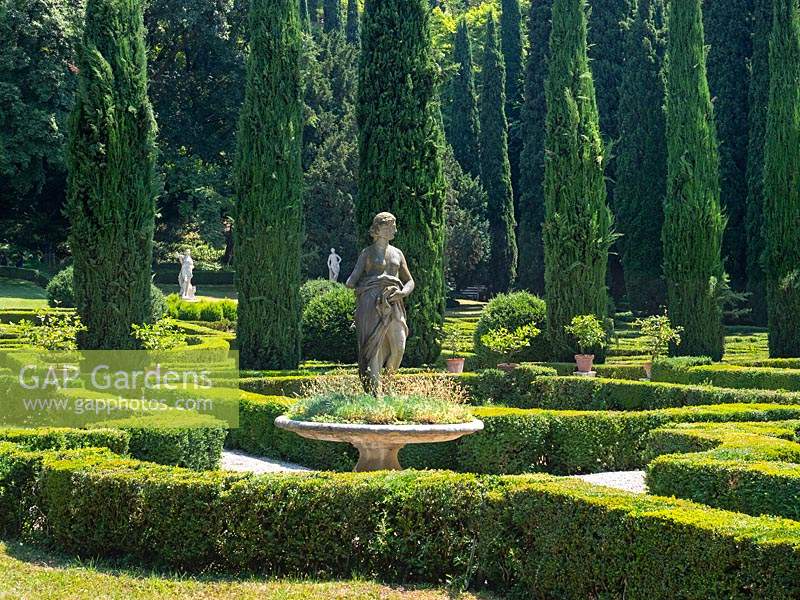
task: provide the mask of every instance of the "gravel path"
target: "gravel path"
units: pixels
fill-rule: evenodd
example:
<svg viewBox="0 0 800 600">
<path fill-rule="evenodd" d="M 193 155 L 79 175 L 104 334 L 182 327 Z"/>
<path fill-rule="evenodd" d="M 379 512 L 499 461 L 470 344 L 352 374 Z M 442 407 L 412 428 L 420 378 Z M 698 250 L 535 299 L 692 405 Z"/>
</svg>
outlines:
<svg viewBox="0 0 800 600">
<path fill-rule="evenodd" d="M 573 476 L 587 482 L 637 493 L 646 493 L 647 489 L 645 483 L 645 475 L 644 471 L 622 471 L 618 472 L 607 472 Z"/>
<path fill-rule="evenodd" d="M 310 469 L 291 463 L 254 456 L 238 451 L 224 450 L 222 456 L 222 460 L 221 469 L 230 471 L 251 472 L 258 474 L 280 472 L 294 472 L 309 471 Z"/>
<path fill-rule="evenodd" d="M 227 450 L 223 452 L 221 469 L 230 471 L 251 472 L 258 474 L 281 472 L 299 472 L 312 470 L 296 464 L 254 456 L 243 452 Z M 644 482 L 644 471 L 621 471 L 572 476 L 587 482 L 637 493 L 646 493 L 647 489 Z"/>
</svg>

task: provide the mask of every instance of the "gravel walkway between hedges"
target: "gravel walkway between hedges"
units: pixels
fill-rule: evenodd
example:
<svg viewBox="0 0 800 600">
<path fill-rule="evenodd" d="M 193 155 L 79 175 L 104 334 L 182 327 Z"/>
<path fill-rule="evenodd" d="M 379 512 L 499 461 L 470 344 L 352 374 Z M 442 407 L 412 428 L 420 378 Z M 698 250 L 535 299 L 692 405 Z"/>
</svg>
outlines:
<svg viewBox="0 0 800 600">
<path fill-rule="evenodd" d="M 644 471 L 621 471 L 619 472 L 606 472 L 591 474 L 573 476 L 589 483 L 615 488 L 631 492 L 640 493 L 646 493 L 647 489 L 645 483 L 645 475 Z"/>
<path fill-rule="evenodd" d="M 281 472 L 295 472 L 310 471 L 311 469 L 292 463 L 269 459 L 252 455 L 236 450 L 223 450 L 221 469 L 230 471 L 251 472 L 258 474 Z M 644 471 L 621 471 L 572 476 L 587 482 L 637 493 L 646 493 L 647 489 L 644 482 Z"/>
<path fill-rule="evenodd" d="M 309 469 L 296 464 L 254 456 L 240 451 L 232 450 L 225 450 L 222 454 L 222 460 L 221 469 L 229 471 L 252 472 L 257 474 L 281 472 L 292 472 L 309 471 Z"/>
</svg>

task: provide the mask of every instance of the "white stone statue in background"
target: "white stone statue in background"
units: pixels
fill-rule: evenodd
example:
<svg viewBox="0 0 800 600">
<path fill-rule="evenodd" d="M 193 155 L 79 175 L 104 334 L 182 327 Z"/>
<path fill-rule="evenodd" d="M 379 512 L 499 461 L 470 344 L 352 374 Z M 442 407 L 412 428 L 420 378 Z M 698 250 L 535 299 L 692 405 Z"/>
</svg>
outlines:
<svg viewBox="0 0 800 600">
<path fill-rule="evenodd" d="M 191 284 L 193 273 L 194 263 L 189 249 L 186 249 L 183 255 L 177 254 L 181 265 L 178 281 L 180 289 L 180 293 L 181 299 L 192 301 L 196 300 L 195 295 L 196 287 Z"/>
<path fill-rule="evenodd" d="M 329 271 L 329 277 L 330 281 L 337 282 L 340 272 L 340 266 L 342 259 L 336 252 L 335 248 L 331 248 L 331 252 L 328 258 L 327 264 Z"/>
</svg>

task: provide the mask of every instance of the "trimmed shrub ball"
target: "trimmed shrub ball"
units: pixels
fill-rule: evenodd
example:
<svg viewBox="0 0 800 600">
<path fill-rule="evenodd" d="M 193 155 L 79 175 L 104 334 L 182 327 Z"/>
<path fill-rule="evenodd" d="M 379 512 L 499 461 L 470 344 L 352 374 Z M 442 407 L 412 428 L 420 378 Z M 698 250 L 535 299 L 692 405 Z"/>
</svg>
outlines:
<svg viewBox="0 0 800 600">
<path fill-rule="evenodd" d="M 311 300 L 333 289 L 342 288 L 346 287 L 342 283 L 334 282 L 327 279 L 319 278 L 306 281 L 301 287 L 300 290 L 301 303 L 303 307 L 307 306 Z"/>
<path fill-rule="evenodd" d="M 546 301 L 528 292 L 521 291 L 507 294 L 499 294 L 489 302 L 481 315 L 474 334 L 475 350 L 481 362 L 486 365 L 498 362 L 502 357 L 486 348 L 481 342 L 481 337 L 491 330 L 505 327 L 508 331 L 513 331 L 525 325 L 533 324 L 543 332 L 531 340 L 530 347 L 524 349 L 514 358 L 517 362 L 549 360 L 549 353 L 545 337 Z"/>
<path fill-rule="evenodd" d="M 56 307 L 75 308 L 73 280 L 73 266 L 70 265 L 57 273 L 50 281 L 46 288 L 47 297 L 49 306 Z"/>
<path fill-rule="evenodd" d="M 49 306 L 53 307 L 70 308 L 75 308 L 76 304 L 74 294 L 74 285 L 73 266 L 70 265 L 55 275 L 50 281 L 46 289 Z M 167 311 L 167 304 L 163 293 L 155 285 L 151 284 L 151 322 L 155 322 L 163 318 Z"/>
<path fill-rule="evenodd" d="M 354 321 L 354 315 L 356 306 L 355 293 L 341 284 L 336 284 L 333 288 L 319 295 L 312 297 L 303 310 L 302 317 L 303 339 L 303 357 L 307 359 L 352 363 L 357 361 L 357 337 Z"/>
</svg>

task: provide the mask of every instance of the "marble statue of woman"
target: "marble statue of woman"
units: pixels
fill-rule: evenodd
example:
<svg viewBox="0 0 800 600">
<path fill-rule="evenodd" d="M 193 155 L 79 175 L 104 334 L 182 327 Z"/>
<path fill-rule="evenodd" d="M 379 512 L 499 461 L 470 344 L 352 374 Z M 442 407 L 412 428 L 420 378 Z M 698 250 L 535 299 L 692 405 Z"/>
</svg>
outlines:
<svg viewBox="0 0 800 600">
<path fill-rule="evenodd" d="M 415 284 L 402 252 L 390 244 L 397 231 L 396 218 L 388 212 L 381 212 L 374 217 L 370 232 L 374 243 L 361 252 L 354 269 L 346 283 L 347 287 L 356 289 L 357 303 L 355 319 L 358 339 L 359 373 L 365 390 L 376 395 L 381 392 L 380 379 L 381 373 L 384 368 L 391 372 L 399 368 L 404 354 L 408 331 L 403 300 L 414 290 Z"/>
<path fill-rule="evenodd" d="M 342 259 L 336 252 L 335 248 L 331 248 L 330 254 L 328 258 L 327 264 L 329 271 L 329 280 L 334 282 L 338 282 L 340 271 L 340 267 Z"/>
<path fill-rule="evenodd" d="M 189 249 L 186 249 L 183 255 L 178 255 L 179 259 L 181 263 L 181 267 L 178 280 L 180 288 L 180 295 L 183 300 L 195 300 L 195 288 L 191 283 L 193 273 L 194 263 Z"/>
</svg>

